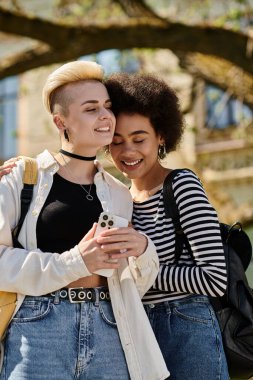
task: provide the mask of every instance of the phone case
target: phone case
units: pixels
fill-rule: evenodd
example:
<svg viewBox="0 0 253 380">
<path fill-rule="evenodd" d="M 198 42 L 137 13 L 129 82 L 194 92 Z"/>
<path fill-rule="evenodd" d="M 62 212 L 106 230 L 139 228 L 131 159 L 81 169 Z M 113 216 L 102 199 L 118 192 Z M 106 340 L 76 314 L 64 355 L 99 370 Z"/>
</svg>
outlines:
<svg viewBox="0 0 253 380">
<path fill-rule="evenodd" d="M 98 236 L 104 230 L 116 227 L 127 227 L 129 223 L 128 220 L 119 216 L 111 214 L 107 212 L 102 212 L 99 218 L 97 227 L 94 236 Z M 101 269 L 93 273 L 95 273 L 106 277 L 110 277 L 113 273 L 114 269 Z M 113 260 L 108 260 L 108 262 L 115 262 L 115 260 L 111 259 Z"/>
<path fill-rule="evenodd" d="M 107 212 L 102 212 L 100 215 L 98 222 L 97 228 L 95 234 L 95 236 L 98 236 L 104 230 L 116 227 L 127 227 L 129 223 L 128 220 L 119 216 L 111 214 Z"/>
</svg>

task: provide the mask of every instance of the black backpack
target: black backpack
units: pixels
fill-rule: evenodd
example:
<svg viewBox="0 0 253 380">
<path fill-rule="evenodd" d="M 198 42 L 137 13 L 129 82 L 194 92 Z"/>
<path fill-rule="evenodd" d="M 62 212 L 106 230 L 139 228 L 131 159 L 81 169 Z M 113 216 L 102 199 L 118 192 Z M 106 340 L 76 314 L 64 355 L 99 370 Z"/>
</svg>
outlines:
<svg viewBox="0 0 253 380">
<path fill-rule="evenodd" d="M 248 236 L 243 230 L 241 224 L 238 222 L 231 226 L 220 223 L 221 234 L 224 247 L 227 268 L 228 280 L 227 289 L 225 295 L 221 297 L 210 297 L 211 303 L 215 311 L 220 327 L 222 334 L 224 348 L 228 365 L 230 378 L 248 379 L 253 376 L 253 292 L 248 283 L 245 272 L 251 260 L 252 254 L 252 248 L 250 240 Z M 165 213 L 168 218 L 171 218 L 174 225 L 176 236 L 176 240 L 175 257 L 177 262 L 183 250 L 183 245 L 186 245 L 187 249 L 191 253 L 190 245 L 180 223 L 179 212 L 175 200 L 172 187 L 173 178 L 184 169 L 177 169 L 170 172 L 164 182 L 163 193 Z"/>
</svg>

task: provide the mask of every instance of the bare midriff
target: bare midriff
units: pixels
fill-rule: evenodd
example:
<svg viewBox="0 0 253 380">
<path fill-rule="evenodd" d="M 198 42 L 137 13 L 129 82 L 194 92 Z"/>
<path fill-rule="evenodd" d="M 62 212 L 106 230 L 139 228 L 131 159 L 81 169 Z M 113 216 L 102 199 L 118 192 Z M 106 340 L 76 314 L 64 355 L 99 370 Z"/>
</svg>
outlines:
<svg viewBox="0 0 253 380">
<path fill-rule="evenodd" d="M 94 274 L 92 275 L 87 277 L 81 278 L 67 285 L 68 288 L 80 287 L 87 288 L 93 288 L 103 286 L 107 286 L 107 278 L 103 276 L 99 276 L 99 275 Z"/>
</svg>

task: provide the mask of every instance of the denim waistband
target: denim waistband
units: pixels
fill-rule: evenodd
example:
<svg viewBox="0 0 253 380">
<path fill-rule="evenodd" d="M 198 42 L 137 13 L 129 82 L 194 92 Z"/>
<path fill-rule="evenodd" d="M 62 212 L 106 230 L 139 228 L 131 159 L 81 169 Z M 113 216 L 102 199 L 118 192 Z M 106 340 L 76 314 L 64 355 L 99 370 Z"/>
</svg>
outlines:
<svg viewBox="0 0 253 380">
<path fill-rule="evenodd" d="M 208 296 L 202 295 L 190 295 L 190 296 L 179 299 L 168 301 L 166 301 L 155 303 L 150 302 L 150 303 L 143 305 L 145 306 L 153 308 L 170 308 L 177 307 L 181 305 L 193 303 L 203 303 L 210 304 L 210 301 Z"/>
</svg>

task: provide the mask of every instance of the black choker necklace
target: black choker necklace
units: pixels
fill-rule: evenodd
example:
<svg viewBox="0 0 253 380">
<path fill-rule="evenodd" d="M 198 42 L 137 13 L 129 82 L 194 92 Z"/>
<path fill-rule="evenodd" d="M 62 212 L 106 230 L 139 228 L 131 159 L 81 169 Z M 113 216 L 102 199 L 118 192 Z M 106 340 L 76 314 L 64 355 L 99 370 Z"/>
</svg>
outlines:
<svg viewBox="0 0 253 380">
<path fill-rule="evenodd" d="M 96 158 L 96 156 L 88 157 L 79 155 L 66 151 L 62 149 L 61 148 L 59 152 L 67 156 L 77 159 L 87 161 L 94 161 Z"/>
</svg>

